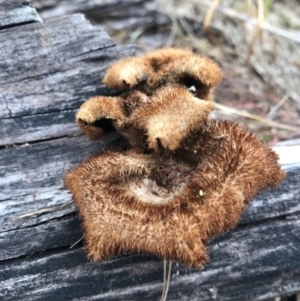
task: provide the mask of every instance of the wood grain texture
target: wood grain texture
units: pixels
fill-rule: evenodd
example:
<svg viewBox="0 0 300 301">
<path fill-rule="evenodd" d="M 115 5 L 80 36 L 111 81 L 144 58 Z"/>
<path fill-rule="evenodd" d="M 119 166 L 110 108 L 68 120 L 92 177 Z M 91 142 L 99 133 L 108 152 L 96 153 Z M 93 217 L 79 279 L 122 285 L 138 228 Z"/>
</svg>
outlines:
<svg viewBox="0 0 300 301">
<path fill-rule="evenodd" d="M 300 225 L 299 220 L 282 220 L 237 229 L 225 235 L 214 240 L 210 245 L 210 262 L 201 270 L 194 269 L 190 270 L 178 264 L 173 264 L 171 284 L 168 300 L 227 300 L 235 301 L 262 300 L 284 294 L 295 292 L 299 289 L 300 269 Z M 124 256 L 100 263 L 92 263 L 87 260 L 84 251 L 80 248 L 72 249 L 67 248 L 52 250 L 38 255 L 1 263 L 0 277 L 2 282 L 2 290 L 5 300 L 18 300 L 20 295 L 31 301 L 38 300 L 158 300 L 161 291 L 162 267 L 162 262 L 154 258 L 143 256 Z"/>
<path fill-rule="evenodd" d="M 67 0 L 32 0 L 32 4 L 36 7 L 43 19 L 47 19 L 63 15 L 80 12 L 85 14 L 86 17 L 94 23 L 99 24 L 109 31 L 114 30 L 121 30 L 125 28 L 130 28 L 133 30 L 138 29 L 141 27 L 144 29 L 151 28 L 155 26 L 162 26 L 169 23 L 168 17 L 161 12 L 159 10 L 157 3 L 152 0 L 122 0 L 124 1 L 108 0 L 104 1 L 90 0 L 83 1 L 79 0 L 74 0 L 71 2 Z"/>
<path fill-rule="evenodd" d="M 152 257 L 133 255 L 124 255 L 99 263 L 88 262 L 81 242 L 69 250 L 72 244 L 82 237 L 82 232 L 75 208 L 71 200 L 71 196 L 63 187 L 63 175 L 85 158 L 111 148 L 124 148 L 125 142 L 115 133 L 98 142 L 89 142 L 75 126 L 74 115 L 80 104 L 90 96 L 110 93 L 100 82 L 106 68 L 116 59 L 134 54 L 135 46 L 119 47 L 104 31 L 89 24 L 82 15 L 74 15 L 40 23 L 34 23 L 0 30 L 0 188 L 0 300 L 127 300 L 158 300 L 161 294 L 163 269 L 161 260 Z M 238 227 L 233 231 L 215 239 L 210 244 L 210 261 L 203 270 L 196 269 L 190 270 L 174 262 L 168 300 L 226 300 L 237 301 L 262 300 L 299 291 L 300 280 L 300 166 L 287 167 L 287 179 L 278 188 L 261 193 L 247 209 Z M 3 7 L 21 2 L 0 0 L 0 21 Z"/>
<path fill-rule="evenodd" d="M 40 22 L 42 21 L 35 8 L 30 5 L 30 1 L 24 0 L 0 0 L 0 30 L 11 27 L 16 26 L 23 24 L 36 22 Z"/>
<path fill-rule="evenodd" d="M 74 206 L 64 205 L 71 201 L 71 196 L 63 187 L 63 178 L 67 171 L 72 168 L 85 158 L 98 153 L 108 148 L 116 148 L 124 146 L 124 140 L 118 140 L 119 135 L 113 134 L 96 143 L 92 143 L 82 136 L 76 137 L 57 139 L 45 142 L 41 142 L 20 147 L 8 148 L 0 150 L 0 185 L 2 188 L 0 191 L 0 218 L 1 230 L 4 231 L 31 226 L 71 213 L 75 211 Z"/>
<path fill-rule="evenodd" d="M 82 15 L 74 15 L 69 17 L 57 19 L 46 23 L 22 26 L 22 30 L 13 28 L 0 32 L 0 42 L 1 46 L 0 59 L 1 70 L 0 77 L 0 133 L 1 139 L 0 146 L 36 141 L 38 140 L 77 134 L 81 133 L 73 122 L 76 109 L 90 96 L 109 93 L 101 83 L 101 79 L 107 67 L 122 56 L 132 55 L 135 50 L 135 46 L 127 46 L 121 47 L 117 46 L 104 31 L 91 26 Z M 35 39 L 30 38 L 35 35 Z"/>
</svg>

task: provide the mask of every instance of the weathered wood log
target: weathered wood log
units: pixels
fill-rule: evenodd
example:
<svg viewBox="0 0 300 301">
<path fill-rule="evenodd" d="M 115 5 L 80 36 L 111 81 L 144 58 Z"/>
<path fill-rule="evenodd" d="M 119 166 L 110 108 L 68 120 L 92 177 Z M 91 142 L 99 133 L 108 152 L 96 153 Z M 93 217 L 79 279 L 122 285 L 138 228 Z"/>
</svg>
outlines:
<svg viewBox="0 0 300 301">
<path fill-rule="evenodd" d="M 144 29 L 156 27 L 168 24 L 170 22 L 168 17 L 160 11 L 156 2 L 152 0 L 125 0 L 121 1 L 111 0 L 106 1 L 88 0 L 85 1 L 75 0 L 71 2 L 66 0 L 61 1 L 55 0 L 33 0 L 32 2 L 39 12 L 43 19 L 47 19 L 68 14 L 77 13 L 84 13 L 86 17 L 94 23 L 101 24 L 107 31 L 120 30 L 126 28 L 137 29 L 141 27 Z"/>
<path fill-rule="evenodd" d="M 30 2 L 26 0 L 9 0 L 11 1 L 4 0 L 0 0 L 0 8 L 1 6 L 0 15 L 0 30 L 22 24 L 26 24 L 36 22 L 41 22 L 41 19 L 37 13 L 35 8 L 31 7 Z"/>
<path fill-rule="evenodd" d="M 74 15 L 67 18 L 57 19 L 50 22 L 21 26 L 22 30 L 13 28 L 0 32 L 0 43 L 1 47 L 0 58 L 1 62 L 0 87 L 0 136 L 2 137 L 0 145 L 9 145 L 54 137 L 61 137 L 67 135 L 79 133 L 72 123 L 74 111 L 85 99 L 92 95 L 107 93 L 107 89 L 101 84 L 101 78 L 105 69 L 116 59 L 133 53 L 135 46 L 118 47 L 103 30 L 93 28 L 81 15 Z"/>
<path fill-rule="evenodd" d="M 300 271 L 299 267 L 300 245 L 300 229 L 299 220 L 272 220 L 259 225 L 251 225 L 237 229 L 226 235 L 214 240 L 210 246 L 210 261 L 203 270 L 189 270 L 177 264 L 173 265 L 169 300 L 262 300 L 279 295 L 296 292 L 299 288 Z M 73 250 L 66 248 L 53 249 L 38 255 L 2 262 L 0 274 L 3 294 L 6 300 L 19 300 L 20 296 L 28 300 L 154 300 L 158 300 L 161 291 L 162 263 L 156 259 L 144 256 L 124 256 L 100 263 L 89 263 L 81 247 Z M 39 227 L 40 236 L 35 239 L 43 239 L 46 248 L 50 246 L 46 241 L 53 240 L 57 232 L 51 233 L 58 225 L 53 223 L 51 228 L 44 230 Z M 69 228 L 59 227 L 60 232 Z M 74 225 L 70 224 L 69 232 Z M 56 239 L 57 245 L 60 241 Z"/>
<path fill-rule="evenodd" d="M 135 46 L 119 47 L 102 31 L 91 26 L 82 15 L 75 15 L 46 22 L 17 26 L 0 30 L 0 135 L 1 139 L 0 156 L 0 300 L 146 300 L 158 300 L 161 293 L 163 270 L 161 260 L 152 257 L 133 255 L 124 255 L 99 263 L 89 262 L 82 247 L 82 242 L 69 249 L 83 235 L 70 194 L 63 187 L 63 175 L 86 157 L 113 147 L 123 147 L 124 141 L 116 134 L 111 134 L 101 141 L 89 142 L 78 130 L 74 121 L 75 111 L 84 100 L 92 95 L 109 93 L 101 83 L 103 72 L 116 59 L 133 54 Z M 248 207 L 238 227 L 233 231 L 210 242 L 210 261 L 203 270 L 195 269 L 191 270 L 174 263 L 168 300 L 264 300 L 275 296 L 289 294 L 299 291 L 300 283 L 300 164 L 287 167 L 287 179 L 280 187 L 263 193 Z"/>
</svg>

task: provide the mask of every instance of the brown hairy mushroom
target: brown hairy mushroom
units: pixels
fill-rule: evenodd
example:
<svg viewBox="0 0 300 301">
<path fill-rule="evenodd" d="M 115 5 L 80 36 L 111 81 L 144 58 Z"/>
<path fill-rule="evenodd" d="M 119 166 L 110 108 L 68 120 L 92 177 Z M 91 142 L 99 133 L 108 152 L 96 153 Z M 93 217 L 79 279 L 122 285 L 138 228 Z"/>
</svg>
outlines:
<svg viewBox="0 0 300 301">
<path fill-rule="evenodd" d="M 175 260 L 192 267 L 202 267 L 208 257 L 205 245 L 209 239 L 230 230 L 237 224 L 245 207 L 259 191 L 279 184 L 285 176 L 278 164 L 278 156 L 254 135 L 234 122 L 210 119 L 210 113 L 213 109 L 212 97 L 211 90 L 220 82 L 222 75 L 218 66 L 210 60 L 185 50 L 171 49 L 157 50 L 140 58 L 129 58 L 115 63 L 107 72 L 103 81 L 109 88 L 128 90 L 117 97 L 94 97 L 85 102 L 78 111 L 76 119 L 79 126 L 90 139 L 97 139 L 113 129 L 121 133 L 129 142 L 131 149 L 124 152 L 106 152 L 84 162 L 65 176 L 65 185 L 71 192 L 83 223 L 87 253 L 92 260 L 101 260 L 122 252 L 133 252 L 153 254 L 166 259 Z"/>
<path fill-rule="evenodd" d="M 158 151 L 161 145 L 166 149 L 173 151 L 179 147 L 181 141 L 192 131 L 198 128 L 200 122 L 207 119 L 214 107 L 212 103 L 197 98 L 182 86 L 170 85 L 159 89 L 151 96 L 147 96 L 139 91 L 133 90 L 122 94 L 118 97 L 94 97 L 85 102 L 80 108 L 76 116 L 76 119 L 79 126 L 90 139 L 97 139 L 102 137 L 106 133 L 113 129 L 117 130 L 124 138 L 128 140 L 130 146 L 142 152 L 149 148 Z"/>
<path fill-rule="evenodd" d="M 137 150 L 143 151 L 146 147 L 145 140 L 140 138 L 143 137 L 142 131 L 136 128 L 128 126 L 128 119 L 132 112 L 143 103 L 148 102 L 148 97 L 144 94 L 138 91 L 129 91 L 117 97 L 105 97 L 99 96 L 88 99 L 79 109 L 76 115 L 76 121 L 78 125 L 87 137 L 92 140 L 100 139 L 106 134 L 114 130 L 118 131 L 124 138 L 128 140 L 129 145 Z"/>
<path fill-rule="evenodd" d="M 210 59 L 194 54 L 188 50 L 172 48 L 167 48 L 154 51 L 141 57 L 133 57 L 124 59 L 116 62 L 108 69 L 103 79 L 103 83 L 108 87 L 112 89 L 126 90 L 134 88 L 150 95 L 156 91 L 156 89 L 169 84 L 175 84 L 182 85 L 194 93 L 196 97 L 207 100 L 213 100 L 212 89 L 219 84 L 222 78 L 222 72 L 216 63 Z"/>
<path fill-rule="evenodd" d="M 192 158 L 181 153 L 184 149 L 184 144 L 180 146 L 180 151 L 173 156 L 149 154 L 138 154 L 133 151 L 123 152 L 107 152 L 84 162 L 68 174 L 65 179 L 65 185 L 71 191 L 83 222 L 85 233 L 86 248 L 91 259 L 101 260 L 122 252 L 134 252 L 152 254 L 165 258 L 178 261 L 191 267 L 202 267 L 208 257 L 205 243 L 214 236 L 232 229 L 237 223 L 247 203 L 261 190 L 278 185 L 284 178 L 284 173 L 277 164 L 278 157 L 272 150 L 243 128 L 229 121 L 208 120 L 201 123 L 200 130 L 191 133 L 192 140 L 205 141 L 209 146 L 208 150 L 202 145 L 196 145 L 197 155 Z M 192 147 L 188 139 L 183 142 Z"/>
<path fill-rule="evenodd" d="M 173 151 L 179 147 L 182 140 L 193 131 L 197 129 L 200 123 L 208 118 L 214 107 L 212 103 L 197 98 L 186 89 L 180 86 L 166 86 L 156 91 L 151 97 L 149 102 L 141 104 L 133 113 L 130 117 L 133 126 L 138 128 L 148 136 L 147 141 L 149 148 L 159 152 L 160 147 L 162 146 L 166 149 Z"/>
<path fill-rule="evenodd" d="M 166 48 L 157 50 L 140 57 L 131 57 L 119 60 L 110 67 L 108 69 L 102 81 L 108 88 L 119 90 L 125 90 L 134 88 L 138 88 L 150 95 L 153 91 L 153 86 L 157 81 L 157 72 L 161 73 L 168 65 L 184 55 L 192 55 L 192 52 L 187 50 L 171 48 Z"/>
<path fill-rule="evenodd" d="M 111 89 L 120 90 L 126 90 L 131 89 L 144 82 L 146 82 L 151 75 L 152 70 L 147 61 L 145 61 L 143 57 L 130 57 L 118 61 L 108 68 L 102 81 L 105 85 Z"/>
<path fill-rule="evenodd" d="M 176 133 L 174 132 L 165 146 L 172 150 L 176 149 L 183 136 L 194 128 L 201 119 L 206 118 L 212 109 L 212 105 L 206 105 L 201 101 L 197 102 L 196 98 L 208 100 L 212 100 L 212 89 L 220 82 L 222 75 L 219 67 L 211 60 L 192 53 L 191 51 L 173 48 L 168 48 L 155 51 L 140 57 L 130 57 L 116 62 L 108 69 L 103 79 L 103 83 L 113 89 L 126 90 L 117 97 L 107 97 L 97 96 L 86 101 L 80 108 L 76 116 L 76 121 L 87 137 L 93 140 L 98 139 L 107 133 L 115 129 L 128 140 L 130 146 L 142 152 L 147 149 L 144 133 L 149 135 L 148 140 L 150 148 L 156 149 L 153 132 L 150 132 L 157 120 L 164 115 L 164 120 L 168 122 L 177 118 L 176 125 L 167 128 L 172 131 L 177 126 Z M 142 117 L 143 113 L 152 119 L 152 126 Z M 160 117 L 152 114 L 160 110 Z M 173 110 L 167 113 L 170 105 Z M 130 118 L 136 109 L 140 109 Z M 150 102 L 154 104 L 147 106 Z M 181 114 L 185 109 L 185 113 Z"/>
<path fill-rule="evenodd" d="M 128 142 L 130 147 L 136 149 L 136 151 L 142 152 L 147 148 L 146 143 L 146 139 L 140 129 L 131 126 L 128 121 L 131 113 L 143 103 L 148 102 L 148 97 L 144 94 L 138 91 L 129 91 L 117 97 L 108 97 L 100 96 L 92 97 L 82 104 L 76 115 L 76 121 L 78 125 L 87 137 L 92 140 L 96 140 L 101 138 L 108 133 L 115 130 L 121 134 Z"/>
<path fill-rule="evenodd" d="M 172 48 L 163 48 L 151 52 L 146 54 L 143 58 L 152 69 L 155 73 L 163 73 L 166 68 L 171 64 L 175 62 L 183 57 L 187 57 L 194 54 L 193 53 L 193 52 L 189 50 L 184 49 Z"/>
<path fill-rule="evenodd" d="M 119 126 L 126 117 L 123 111 L 122 106 L 122 99 L 115 97 L 107 97 L 97 96 L 89 99 L 81 106 L 76 115 L 76 121 L 78 125 L 88 138 L 95 140 L 100 138 L 107 133 L 115 129 L 113 123 Z"/>
<path fill-rule="evenodd" d="M 210 59 L 203 56 L 192 54 L 182 56 L 168 65 L 163 72 L 161 72 L 156 85 L 161 86 L 168 84 L 179 84 L 189 89 L 189 91 L 194 93 L 195 96 L 201 99 L 206 100 L 213 101 L 213 88 L 221 82 L 222 78 L 222 73 L 220 69 L 216 63 Z"/>
</svg>

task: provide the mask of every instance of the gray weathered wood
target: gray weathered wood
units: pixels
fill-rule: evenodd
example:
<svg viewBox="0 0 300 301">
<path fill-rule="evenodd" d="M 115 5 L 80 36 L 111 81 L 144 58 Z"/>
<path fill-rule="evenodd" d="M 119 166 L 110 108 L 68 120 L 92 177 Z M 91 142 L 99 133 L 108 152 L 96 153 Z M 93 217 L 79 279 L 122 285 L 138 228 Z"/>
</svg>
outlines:
<svg viewBox="0 0 300 301">
<path fill-rule="evenodd" d="M 118 47 L 103 30 L 96 29 L 89 24 L 81 14 L 59 19 L 44 23 L 22 26 L 22 30 L 13 28 L 0 32 L 0 42 L 1 46 L 0 59 L 0 66 L 2 71 L 0 75 L 0 133 L 1 139 L 0 146 L 28 142 L 55 137 L 77 134 L 79 133 L 73 122 L 75 109 L 86 99 L 92 95 L 107 93 L 107 89 L 101 84 L 101 79 L 106 68 L 115 60 L 123 56 L 128 56 L 134 52 L 135 46 Z"/>
<path fill-rule="evenodd" d="M 42 140 L 46 138 L 53 138 L 62 137 L 66 135 L 76 135 L 80 134 L 78 128 L 74 122 L 74 116 L 77 110 L 65 110 L 61 112 L 55 112 L 42 114 L 43 118 L 39 115 L 26 116 L 15 118 L 8 118 L 0 119 L 0 130 L 1 136 L 0 147 L 10 145 L 17 144 L 26 143 L 34 141 Z"/>
<path fill-rule="evenodd" d="M 63 187 L 63 178 L 65 173 L 85 158 L 102 151 L 109 146 L 121 146 L 123 142 L 119 143 L 116 139 L 118 136 L 114 134 L 96 143 L 92 143 L 82 136 L 58 139 L 27 145 L 20 147 L 8 148 L 0 150 L 0 184 L 1 188 L 0 193 L 0 218 L 1 230 L 4 231 L 31 226 L 43 222 L 71 213 L 75 211 L 74 206 L 63 207 L 71 200 L 71 197 Z M 50 212 L 53 208 L 57 208 L 54 212 Z M 36 211 L 38 214 L 28 214 Z M 40 209 L 45 212 L 39 213 Z"/>
<path fill-rule="evenodd" d="M 75 112 L 81 103 L 90 96 L 109 93 L 100 82 L 106 68 L 116 59 L 132 54 L 135 48 L 131 46 L 117 47 L 105 32 L 90 25 L 81 14 L 45 22 L 13 27 L 0 30 L 0 199 L 0 300 L 120 300 L 158 300 L 162 290 L 162 261 L 151 257 L 132 255 L 121 256 L 99 263 L 88 262 L 81 242 L 72 249 L 68 248 L 83 236 L 70 194 L 63 187 L 63 177 L 66 172 L 85 158 L 110 148 L 124 146 L 124 141 L 116 134 L 111 134 L 103 140 L 95 142 L 88 141 L 77 128 L 74 121 Z M 287 167 L 287 180 L 280 187 L 261 193 L 247 209 L 238 227 L 233 231 L 215 239 L 209 244 L 210 260 L 203 270 L 196 269 L 190 270 L 174 262 L 168 300 L 227 300 L 236 301 L 263 300 L 280 295 L 291 294 L 300 290 L 300 165 Z"/>
<path fill-rule="evenodd" d="M 32 0 L 34 7 L 36 7 L 44 20 L 63 15 L 80 12 L 85 14 L 87 18 L 91 20 L 95 23 L 101 24 L 107 30 L 121 30 L 125 28 L 138 29 L 141 27 L 145 29 L 164 25 L 169 23 L 168 17 L 160 11 L 156 2 L 152 0 L 125 0 L 121 1 L 111 0 L 102 1 L 94 0 L 85 0 L 87 1 L 75 0 L 71 1 L 65 0 Z"/>
<path fill-rule="evenodd" d="M 214 240 L 210 245 L 210 261 L 203 270 L 194 269 L 190 270 L 174 262 L 173 266 L 170 290 L 168 300 L 224 300 L 237 301 L 260 300 L 298 291 L 300 283 L 300 220 L 278 220 L 261 224 L 237 229 L 228 234 Z M 2 281 L 2 290 L 5 300 L 19 300 L 20 294 L 29 301 L 39 300 L 158 300 L 162 284 L 162 261 L 148 257 L 136 256 L 119 257 L 100 263 L 92 263 L 87 260 L 84 252 L 80 247 L 73 250 L 66 248 L 61 250 L 54 250 L 26 259 L 18 259 L 1 264 L 0 276 Z M 43 235 L 54 236 L 63 229 L 53 225 L 52 232 L 40 230 Z M 45 248 L 49 245 L 44 237 Z"/>
<path fill-rule="evenodd" d="M 37 13 L 35 8 L 31 7 L 30 1 L 24 0 L 0 0 L 0 30 L 6 28 L 16 26 L 22 24 L 37 22 L 41 22 L 41 19 Z"/>
</svg>

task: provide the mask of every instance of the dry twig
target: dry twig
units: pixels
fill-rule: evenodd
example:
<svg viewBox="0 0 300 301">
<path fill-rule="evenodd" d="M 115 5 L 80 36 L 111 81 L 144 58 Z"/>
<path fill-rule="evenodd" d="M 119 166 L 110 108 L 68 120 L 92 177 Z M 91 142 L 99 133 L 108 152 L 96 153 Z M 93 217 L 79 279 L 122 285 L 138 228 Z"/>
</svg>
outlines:
<svg viewBox="0 0 300 301">
<path fill-rule="evenodd" d="M 300 129 L 297 127 L 285 124 L 284 124 L 269 120 L 267 118 L 259 116 L 259 115 L 252 114 L 245 111 L 235 109 L 231 107 L 217 103 L 214 103 L 215 107 L 220 110 L 227 113 L 231 113 L 258 121 L 262 123 L 267 126 L 274 127 L 280 129 L 287 130 L 293 132 L 300 133 Z"/>
</svg>

